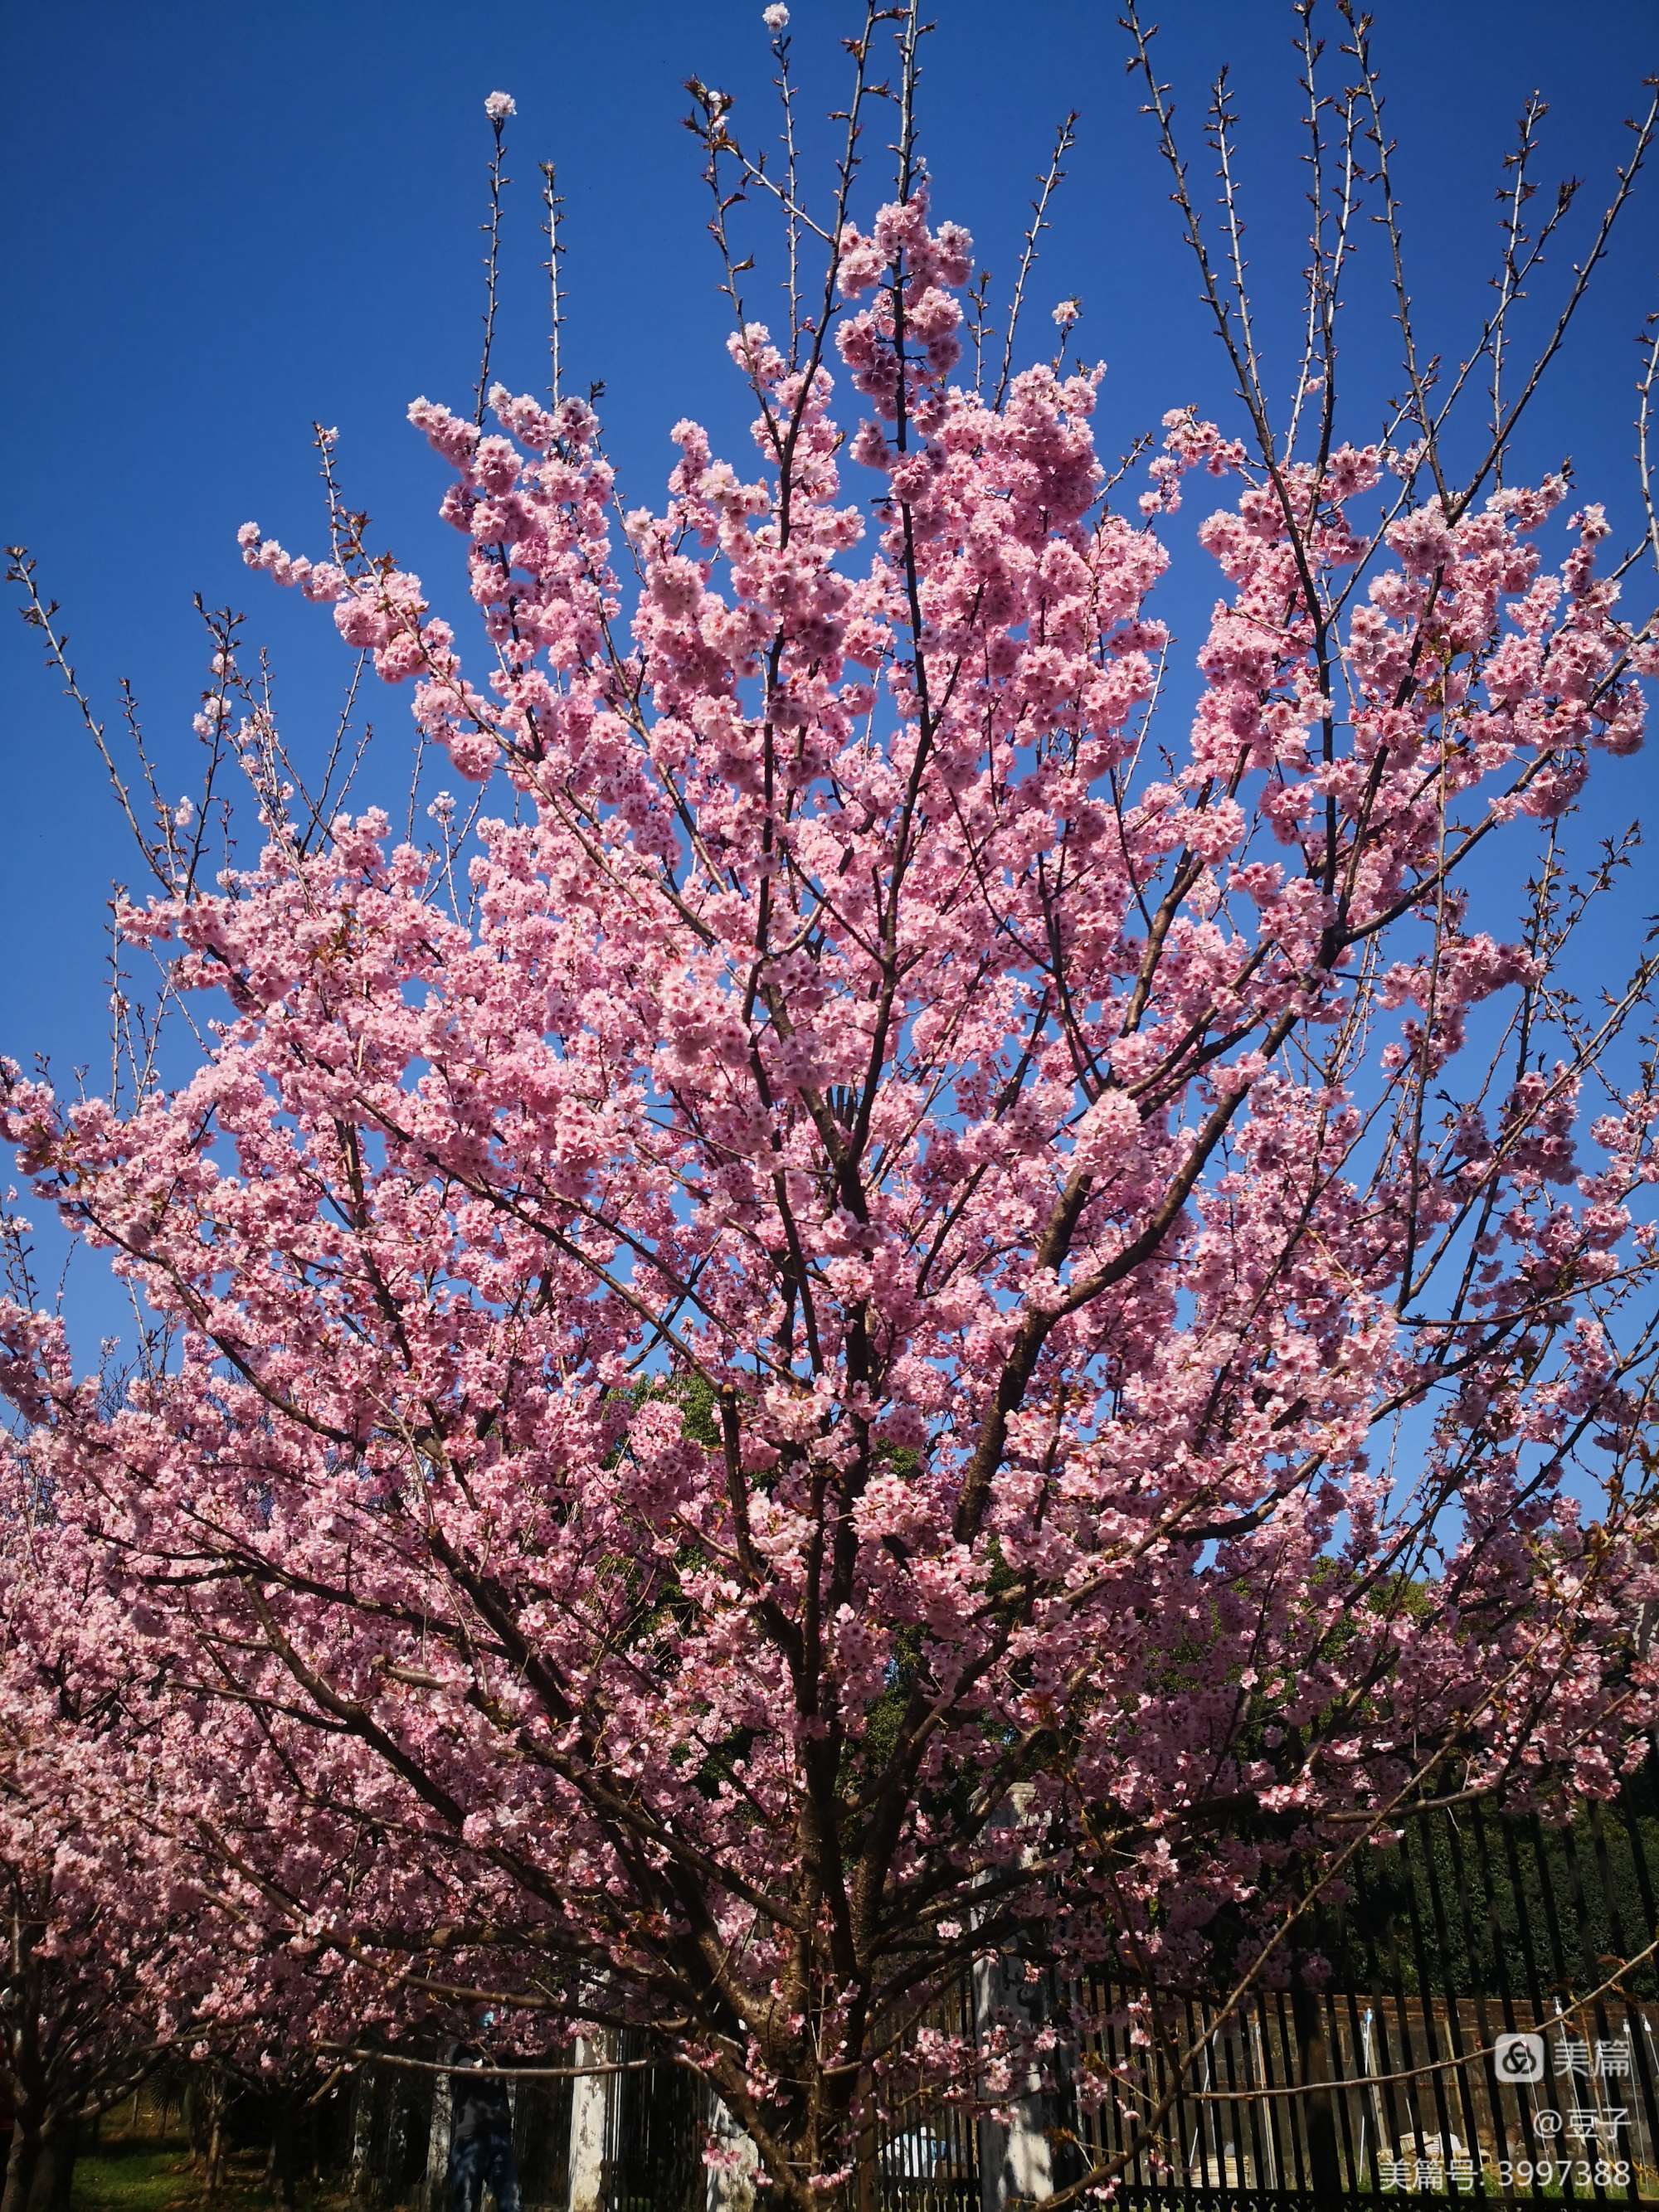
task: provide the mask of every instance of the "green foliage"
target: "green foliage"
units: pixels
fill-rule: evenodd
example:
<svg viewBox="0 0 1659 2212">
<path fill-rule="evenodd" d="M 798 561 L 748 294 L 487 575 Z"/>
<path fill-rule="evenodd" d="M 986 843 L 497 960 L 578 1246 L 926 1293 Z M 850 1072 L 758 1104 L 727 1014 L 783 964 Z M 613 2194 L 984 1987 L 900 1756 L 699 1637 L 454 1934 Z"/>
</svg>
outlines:
<svg viewBox="0 0 1659 2212">
<path fill-rule="evenodd" d="M 1445 1812 L 1411 1824 L 1400 1846 L 1365 1855 L 1355 1895 L 1327 1932 L 1338 1983 L 1351 1988 L 1396 1989 L 1407 1995 L 1512 1996 L 1519 2004 L 1583 1993 L 1604 1981 L 1653 1937 L 1656 1886 L 1659 1881 L 1659 1826 L 1650 1777 L 1643 1777 L 1616 1808 L 1580 1808 L 1565 1826 L 1523 1817 Z M 1647 2001 L 1659 1995 L 1659 1981 L 1650 1962 L 1624 1978 L 1626 1995 Z"/>
</svg>

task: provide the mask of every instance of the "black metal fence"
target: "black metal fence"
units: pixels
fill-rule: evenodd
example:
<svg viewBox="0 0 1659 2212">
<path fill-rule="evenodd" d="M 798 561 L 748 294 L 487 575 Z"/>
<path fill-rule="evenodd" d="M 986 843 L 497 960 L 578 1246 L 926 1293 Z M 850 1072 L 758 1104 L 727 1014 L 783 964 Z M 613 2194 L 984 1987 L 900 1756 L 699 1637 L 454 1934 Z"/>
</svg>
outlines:
<svg viewBox="0 0 1659 2212">
<path fill-rule="evenodd" d="M 602 2195 L 603 2212 L 702 2212 L 708 2196 L 702 2153 L 711 2124 L 710 2101 L 692 2076 L 676 2066 L 664 2065 L 617 2074 L 608 2107 Z M 963 2101 L 943 2097 L 919 2075 L 908 2078 L 901 2063 L 886 2084 L 890 2118 L 877 2145 L 878 2212 L 982 2212 L 980 2129 Z M 966 1987 L 930 2011 L 925 2024 L 971 2041 L 977 2030 L 972 1990 Z M 635 2034 L 622 2038 L 618 2055 L 633 2062 L 650 2054 L 646 2039 Z"/>
<path fill-rule="evenodd" d="M 1562 1829 L 1471 1809 L 1412 1823 L 1395 1849 L 1364 1855 L 1347 1898 L 1326 1925 L 1331 1977 L 1322 1989 L 1260 1990 L 1230 2015 L 1200 1992 L 1153 1998 L 1109 1983 L 1085 1991 L 1079 2133 L 1088 2154 L 1121 2162 L 1124 2205 L 1180 2205 L 1193 2212 L 1267 2212 L 1269 2206 L 1659 2201 L 1659 2002 L 1649 1949 L 1659 1930 L 1655 1899 L 1659 1825 L 1634 1796 L 1615 1812 L 1591 1807 Z"/>
<path fill-rule="evenodd" d="M 1107 1978 L 1054 2001 L 1072 2045 L 1071 2085 L 1060 2106 L 1046 2100 L 1056 2173 L 1104 2160 L 1115 2170 L 1118 2212 L 1369 2212 L 1411 2205 L 1659 2203 L 1659 1792 L 1651 1776 L 1615 1808 L 1589 1808 L 1565 1827 L 1460 1808 L 1413 1822 L 1391 1849 L 1366 1850 L 1317 1932 L 1329 1969 L 1322 1985 L 1260 1989 L 1230 2013 L 1212 1991 L 1146 1991 Z M 708 2200 L 706 2093 L 683 2068 L 631 2064 L 611 2075 L 605 2136 L 604 2212 L 701 2212 Z M 879 2212 L 984 2212 L 1001 2149 L 967 2104 L 899 2075 L 887 2084 L 891 2116 L 876 2147 Z M 436 2205 L 441 2172 L 429 2077 L 386 2069 L 362 2088 L 353 2122 L 353 2165 L 383 2202 Z M 564 2212 L 571 2091 L 567 2081 L 520 2087 L 514 2131 L 526 2206 Z M 960 1993 L 933 2023 L 974 2044 L 995 2004 L 993 1974 Z M 637 2063 L 650 2049 L 637 2035 L 618 2054 Z"/>
<path fill-rule="evenodd" d="M 879 2212 L 981 2212 L 981 2130 L 963 2101 L 945 2097 L 920 2074 L 907 2075 L 902 2065 L 892 2070 L 884 2086 L 887 2118 L 876 2143 Z M 931 2008 L 923 2024 L 952 2040 L 974 2046 L 981 2024 L 972 1985 L 965 1985 Z"/>
<path fill-rule="evenodd" d="M 604 2212 L 702 2212 L 706 2198 L 706 2172 L 702 2156 L 708 2125 L 708 2099 L 701 2083 L 684 2069 L 670 2063 L 640 2070 L 627 2070 L 650 2052 L 644 2038 L 634 2031 L 620 2038 L 619 2054 L 625 2068 L 614 2075 L 606 2112 Z"/>
<path fill-rule="evenodd" d="M 415 2207 L 417 2212 L 442 2212 L 448 2144 L 447 2084 L 426 2071 L 392 2065 L 368 2064 L 359 2070 L 349 2109 L 349 2165 L 352 2196 L 374 2207 Z M 525 2212 L 567 2212 L 572 2087 L 568 2079 L 513 2085 L 514 2145 Z"/>
</svg>

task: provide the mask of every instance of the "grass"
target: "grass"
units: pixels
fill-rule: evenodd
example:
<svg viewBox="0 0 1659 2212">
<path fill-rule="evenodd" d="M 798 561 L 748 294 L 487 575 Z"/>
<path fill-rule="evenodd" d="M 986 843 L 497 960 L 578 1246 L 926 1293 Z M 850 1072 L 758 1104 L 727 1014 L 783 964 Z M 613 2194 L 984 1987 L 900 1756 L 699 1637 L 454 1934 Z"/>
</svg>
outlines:
<svg viewBox="0 0 1659 2212">
<path fill-rule="evenodd" d="M 76 2161 L 70 2212 L 207 2212 L 202 2175 L 190 2166 L 184 2140 L 136 2136 L 104 2141 L 88 2148 Z M 246 2152 L 229 2157 L 211 2212 L 273 2212 L 273 2196 L 265 2184 L 264 2154 Z M 302 2188 L 300 2199 L 307 2212 L 318 2212 L 345 2199 L 325 2196 L 318 2200 Z"/>
<path fill-rule="evenodd" d="M 200 2177 L 190 2170 L 182 2142 L 133 2140 L 102 2142 L 84 2151 L 76 2163 L 72 2196 L 73 2212 L 173 2212 L 173 2207 L 195 2206 L 203 2199 Z M 254 2201 L 255 2192 L 245 2186 L 243 2176 L 228 2172 L 222 2198 L 226 2212 L 240 2212 L 240 2208 Z"/>
</svg>

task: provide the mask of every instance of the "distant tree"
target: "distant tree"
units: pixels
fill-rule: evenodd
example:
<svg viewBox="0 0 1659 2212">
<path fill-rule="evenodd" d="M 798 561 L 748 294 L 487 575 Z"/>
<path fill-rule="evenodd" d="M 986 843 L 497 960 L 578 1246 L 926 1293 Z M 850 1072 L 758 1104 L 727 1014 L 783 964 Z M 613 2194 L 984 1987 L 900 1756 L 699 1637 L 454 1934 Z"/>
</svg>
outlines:
<svg viewBox="0 0 1659 2212">
<path fill-rule="evenodd" d="M 177 1932 L 167 1896 L 147 1876 L 141 1831 L 129 1820 L 131 1743 L 123 1738 L 120 1698 L 106 1682 L 84 1677 L 55 1624 L 88 1594 L 56 1580 L 57 1551 L 15 1489 L 0 1505 L 0 2094 L 13 2113 L 12 2136 L 0 2201 L 6 2212 L 58 2212 L 66 2206 L 80 2130 L 130 2094 L 157 2064 L 163 2045 L 147 1983 Z"/>
</svg>

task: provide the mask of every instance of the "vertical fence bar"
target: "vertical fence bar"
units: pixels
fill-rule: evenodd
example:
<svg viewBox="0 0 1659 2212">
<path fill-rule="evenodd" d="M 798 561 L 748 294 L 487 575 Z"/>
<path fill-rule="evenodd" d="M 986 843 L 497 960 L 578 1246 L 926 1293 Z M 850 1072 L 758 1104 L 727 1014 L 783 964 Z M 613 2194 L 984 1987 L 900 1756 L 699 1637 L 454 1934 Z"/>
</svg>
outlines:
<svg viewBox="0 0 1659 2212">
<path fill-rule="evenodd" d="M 1471 1897 L 1468 1858 L 1462 1830 L 1455 1816 L 1447 1814 L 1445 1832 L 1467 1952 L 1476 2034 L 1483 2052 L 1489 2051 L 1496 2039 L 1489 2008 L 1489 1982 L 1500 1980 L 1505 2029 L 1514 2029 L 1513 2008 L 1507 1996 L 1507 1976 L 1501 1961 L 1502 1946 L 1495 1923 L 1488 1917 L 1487 1931 L 1493 1960 L 1490 1969 L 1480 1955 L 1480 1927 Z M 1500 2159 L 1508 2155 L 1507 2124 L 1501 2109 L 1501 2094 L 1491 2057 L 1481 2057 L 1480 2088 L 1490 2118 L 1494 2152 Z M 1473 2150 L 1477 2161 L 1475 2191 L 1482 2197 L 1487 2193 L 1486 2162 L 1478 2140 Z M 1478 1826 L 1483 1808 L 1477 1802 L 1470 1817 L 1472 1825 Z"/>
<path fill-rule="evenodd" d="M 1407 1893 L 1420 2019 L 1427 2065 L 1432 2069 L 1426 2077 L 1432 2091 L 1443 2160 L 1449 2153 L 1452 2131 L 1451 2108 L 1447 2094 L 1439 2038 L 1435 2025 L 1431 1970 L 1421 1914 L 1415 1855 L 1412 1847 L 1414 1834 L 1421 1845 L 1420 1824 L 1407 1822 L 1402 1838 L 1402 1861 L 1407 1873 Z"/>
<path fill-rule="evenodd" d="M 1434 1849 L 1437 1827 L 1443 1832 L 1449 1819 L 1443 1814 L 1424 1824 L 1421 1840 L 1425 1875 L 1435 1933 L 1443 1963 L 1441 1979 L 1447 2007 L 1446 2034 L 1450 2056 L 1454 2061 L 1457 2108 L 1463 2123 L 1465 2154 L 1478 2158 L 1479 2128 L 1468 2071 L 1468 2057 L 1462 2031 L 1450 1927 Z M 1467 1944 L 1468 1977 L 1473 1983 L 1475 1960 Z"/>
<path fill-rule="evenodd" d="M 1358 1948 L 1361 1939 L 1346 1899 L 1337 1908 L 1337 1954 L 1340 1960 L 1349 2034 L 1350 2058 L 1345 2071 L 1352 2079 L 1368 2073 L 1366 2033 L 1355 1984 L 1360 1978 Z M 1349 2092 L 1343 2100 L 1346 2108 L 1356 2095 L 1359 2101 L 1358 2126 L 1352 2130 L 1356 2145 L 1350 2152 L 1349 2187 L 1356 2192 L 1367 2188 L 1366 2161 L 1368 2154 L 1373 2164 L 1382 2146 L 1373 2139 L 1380 2133 L 1375 2094 L 1362 2088 Z M 1357 1897 L 1359 1893 L 1357 1874 L 1349 1885 Z M 1367 2005 L 1368 2014 L 1374 2017 L 1375 2002 Z"/>
<path fill-rule="evenodd" d="M 1358 2173 L 1358 2133 L 1354 2125 L 1352 2076 L 1358 2062 L 1358 2046 L 1357 2036 L 1349 2059 L 1344 2058 L 1339 1994 L 1332 1990 L 1319 1993 L 1318 2002 L 1323 2006 L 1329 2062 L 1327 2069 L 1328 2078 L 1343 2085 L 1328 2092 L 1337 2132 L 1337 2151 L 1346 2190 L 1352 2194 L 1364 2185 Z M 1347 2001 L 1352 2008 L 1351 1991 Z"/>
<path fill-rule="evenodd" d="M 1302 2097 L 1274 2098 L 1272 2108 L 1282 2118 L 1285 2158 L 1281 2185 L 1301 2191 L 1309 2186 L 1304 2142 L 1305 2120 Z M 1297 2039 L 1287 2014 L 1286 1996 L 1283 1988 L 1272 1991 L 1272 2036 L 1269 2047 L 1277 2051 L 1273 2078 L 1276 2087 L 1293 2087 L 1298 2081 L 1297 2067 Z"/>
<path fill-rule="evenodd" d="M 1537 1864 L 1544 1926 L 1547 1934 L 1554 1971 L 1553 1986 L 1557 2016 L 1559 2020 L 1562 1996 L 1571 1996 L 1575 1977 L 1567 1958 L 1545 1831 L 1536 1814 L 1529 1815 L 1527 1824 Z M 1576 2178 L 1569 2175 L 1564 2188 L 1568 2201 L 1576 2201 L 1579 2196 Z M 1559 2066 L 1560 2028 L 1556 2028 L 1557 2043 L 1552 2056 Z"/>
<path fill-rule="evenodd" d="M 1586 1990 L 1596 1989 L 1603 1977 L 1584 1883 L 1579 1840 L 1574 1820 L 1570 1820 L 1561 1832 L 1569 1876 L 1570 1893 L 1578 1925 L 1581 1959 Z M 1606 2203 L 1608 2189 L 1599 2178 L 1601 2166 L 1618 2157 L 1617 2145 L 1605 2151 L 1599 2118 L 1606 2106 L 1601 2076 L 1592 2070 L 1588 2079 L 1591 2106 L 1598 2116 L 1598 2129 L 1589 2156 L 1595 2200 Z M 1610 2022 L 1603 1997 L 1595 1997 L 1589 2024 L 1580 2016 L 1580 2026 L 1594 2027 L 1593 2046 L 1612 2042 Z M 1610 1924 L 1613 1910 L 1611 1899 L 1603 1895 Z"/>
<path fill-rule="evenodd" d="M 1638 2201 L 1640 2192 L 1638 2170 L 1642 2148 L 1654 2142 L 1655 2086 L 1651 2058 L 1639 2015 L 1638 2003 L 1627 1984 L 1621 1984 L 1626 2033 L 1630 2045 L 1632 2063 L 1631 2085 L 1641 2098 L 1642 2123 L 1629 2145 L 1631 2172 L 1625 2194 L 1629 2202 Z M 1608 1901 L 1610 1932 L 1621 1958 L 1630 1958 L 1651 1936 L 1636 1940 L 1630 1929 L 1619 1884 L 1614 1875 L 1607 1837 L 1605 1808 L 1599 1802 L 1592 1809 L 1591 1837 L 1601 1890 Z M 1633 1859 L 1640 1863 L 1639 1838 L 1630 1836 Z"/>
<path fill-rule="evenodd" d="M 1267 2116 L 1261 2100 L 1252 2097 L 1245 2107 L 1251 2138 L 1251 2183 L 1257 2189 L 1277 2186 L 1277 2172 L 1272 2159 L 1271 2141 L 1267 2130 Z M 1261 2085 L 1259 2027 L 1252 1996 L 1237 2013 L 1240 2028 L 1240 2059 L 1245 2088 L 1253 2089 Z"/>
</svg>

